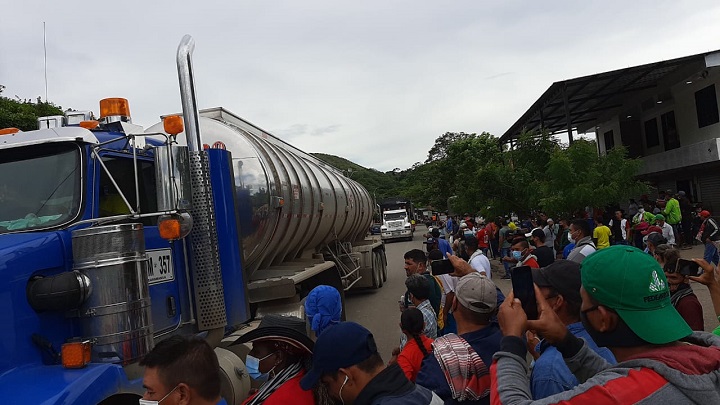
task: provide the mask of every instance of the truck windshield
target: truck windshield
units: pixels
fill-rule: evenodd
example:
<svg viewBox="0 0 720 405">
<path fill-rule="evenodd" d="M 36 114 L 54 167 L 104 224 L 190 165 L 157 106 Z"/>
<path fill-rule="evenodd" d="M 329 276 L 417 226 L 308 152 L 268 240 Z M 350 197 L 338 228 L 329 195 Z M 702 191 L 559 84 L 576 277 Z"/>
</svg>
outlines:
<svg viewBox="0 0 720 405">
<path fill-rule="evenodd" d="M 62 224 L 76 217 L 80 204 L 81 174 L 79 149 L 77 145 L 53 143 L 0 150 L 0 233 L 46 228 Z"/>
<path fill-rule="evenodd" d="M 408 215 L 404 212 L 400 212 L 398 213 L 390 213 L 384 214 L 384 220 L 387 221 L 398 220 L 402 220 Z"/>
</svg>

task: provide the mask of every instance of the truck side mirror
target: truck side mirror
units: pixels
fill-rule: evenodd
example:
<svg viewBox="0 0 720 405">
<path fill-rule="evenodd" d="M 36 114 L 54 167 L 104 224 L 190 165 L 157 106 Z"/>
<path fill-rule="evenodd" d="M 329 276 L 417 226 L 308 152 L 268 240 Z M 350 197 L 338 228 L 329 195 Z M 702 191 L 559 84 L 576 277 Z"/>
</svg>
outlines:
<svg viewBox="0 0 720 405">
<path fill-rule="evenodd" d="M 192 207 L 192 202 L 190 168 L 190 163 L 187 146 L 183 146 L 173 144 L 155 147 L 155 154 L 156 188 L 158 211 L 189 211 Z"/>
</svg>

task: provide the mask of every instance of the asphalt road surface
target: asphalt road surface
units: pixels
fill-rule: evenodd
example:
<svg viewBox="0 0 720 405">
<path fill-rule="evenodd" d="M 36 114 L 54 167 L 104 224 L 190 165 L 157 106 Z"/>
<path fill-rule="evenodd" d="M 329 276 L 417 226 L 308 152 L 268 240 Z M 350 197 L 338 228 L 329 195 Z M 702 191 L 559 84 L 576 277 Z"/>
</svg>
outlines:
<svg viewBox="0 0 720 405">
<path fill-rule="evenodd" d="M 406 241 L 385 243 L 388 263 L 388 278 L 383 287 L 377 290 L 369 289 L 349 292 L 346 297 L 346 318 L 362 325 L 369 329 L 374 335 L 380 353 L 385 361 L 389 359 L 393 348 L 399 346 L 401 332 L 399 327 L 400 313 L 398 306 L 398 300 L 405 291 L 404 283 L 406 276 L 403 266 L 404 262 L 403 257 L 404 253 L 414 248 L 425 250 L 422 235 L 427 231 L 425 227 L 419 225 L 416 230 L 413 241 Z M 691 282 L 692 287 L 704 309 L 705 327 L 706 331 L 712 331 L 718 324 L 709 295 L 707 288 L 699 283 Z M 493 280 L 506 295 L 511 289 L 509 280 L 499 279 L 505 273 L 498 260 L 491 260 L 493 271 Z M 680 251 L 683 258 L 703 258 L 703 246 L 696 246 L 689 250 Z"/>
</svg>

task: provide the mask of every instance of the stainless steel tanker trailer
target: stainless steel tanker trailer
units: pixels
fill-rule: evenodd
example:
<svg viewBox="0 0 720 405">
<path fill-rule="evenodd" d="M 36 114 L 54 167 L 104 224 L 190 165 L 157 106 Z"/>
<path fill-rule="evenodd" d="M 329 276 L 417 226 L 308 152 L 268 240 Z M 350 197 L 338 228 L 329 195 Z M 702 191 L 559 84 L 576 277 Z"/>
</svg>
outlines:
<svg viewBox="0 0 720 405">
<path fill-rule="evenodd" d="M 239 223 L 244 266 L 248 279 L 248 296 L 251 304 L 296 297 L 296 287 L 306 280 L 334 267 L 340 279 L 342 289 L 359 288 L 380 288 L 387 278 L 387 264 L 384 245 L 378 237 L 368 236 L 368 230 L 372 222 L 374 202 L 367 190 L 358 183 L 344 176 L 339 170 L 283 141 L 264 130 L 221 107 L 199 110 L 199 126 L 206 148 L 224 149 L 231 152 L 236 202 L 236 217 Z M 164 131 L 161 122 L 147 129 L 145 133 L 155 133 Z M 184 132 L 177 136 L 178 143 L 184 144 Z"/>
</svg>

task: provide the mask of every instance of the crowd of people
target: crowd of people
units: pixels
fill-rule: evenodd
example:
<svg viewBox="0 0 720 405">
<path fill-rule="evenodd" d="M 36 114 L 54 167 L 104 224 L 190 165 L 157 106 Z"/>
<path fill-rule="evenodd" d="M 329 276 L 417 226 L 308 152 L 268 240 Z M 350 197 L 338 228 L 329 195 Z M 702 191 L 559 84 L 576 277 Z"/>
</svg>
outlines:
<svg viewBox="0 0 720 405">
<path fill-rule="evenodd" d="M 399 314 L 396 329 L 399 344 L 387 360 L 380 355 L 373 334 L 361 324 L 340 321 L 342 308 L 339 292 L 330 286 L 318 286 L 305 300 L 307 321 L 288 316 L 266 315 L 257 328 L 236 341 L 253 346 L 246 358 L 247 372 L 258 385 L 243 404 L 444 404 L 657 403 L 720 403 L 720 326 L 712 333 L 705 332 L 703 309 L 689 282 L 694 281 L 707 287 L 717 316 L 720 322 L 720 287 L 717 255 L 718 227 L 707 210 L 698 211 L 696 225 L 682 226 L 684 211 L 677 217 L 673 212 L 684 203 L 671 201 L 683 194 L 664 195 L 666 203 L 648 207 L 638 204 L 633 213 L 615 210 L 609 219 L 600 215 L 555 221 L 542 215 L 522 220 L 510 218 L 487 223 L 472 219 L 452 219 L 428 232 L 425 251 L 414 248 L 404 254 L 406 292 L 398 302 Z M 143 400 L 183 403 L 218 403 L 220 387 L 206 382 L 212 378 L 212 350 L 197 351 L 203 340 L 175 338 L 159 343 L 144 360 L 147 392 Z M 502 278 L 513 278 L 513 270 L 526 265 L 531 271 L 538 314 L 532 320 L 512 291 L 506 297 L 493 281 L 491 259 L 502 262 Z M 692 239 L 705 244 L 705 259 L 692 259 L 700 275 L 690 275 L 679 271 L 686 229 L 695 234 Z M 201 378 L 173 372 L 176 367 L 186 366 L 191 350 L 193 359 L 205 355 L 205 367 L 193 371 L 209 373 Z M 432 268 L 449 259 L 453 273 L 434 275 Z"/>
</svg>

